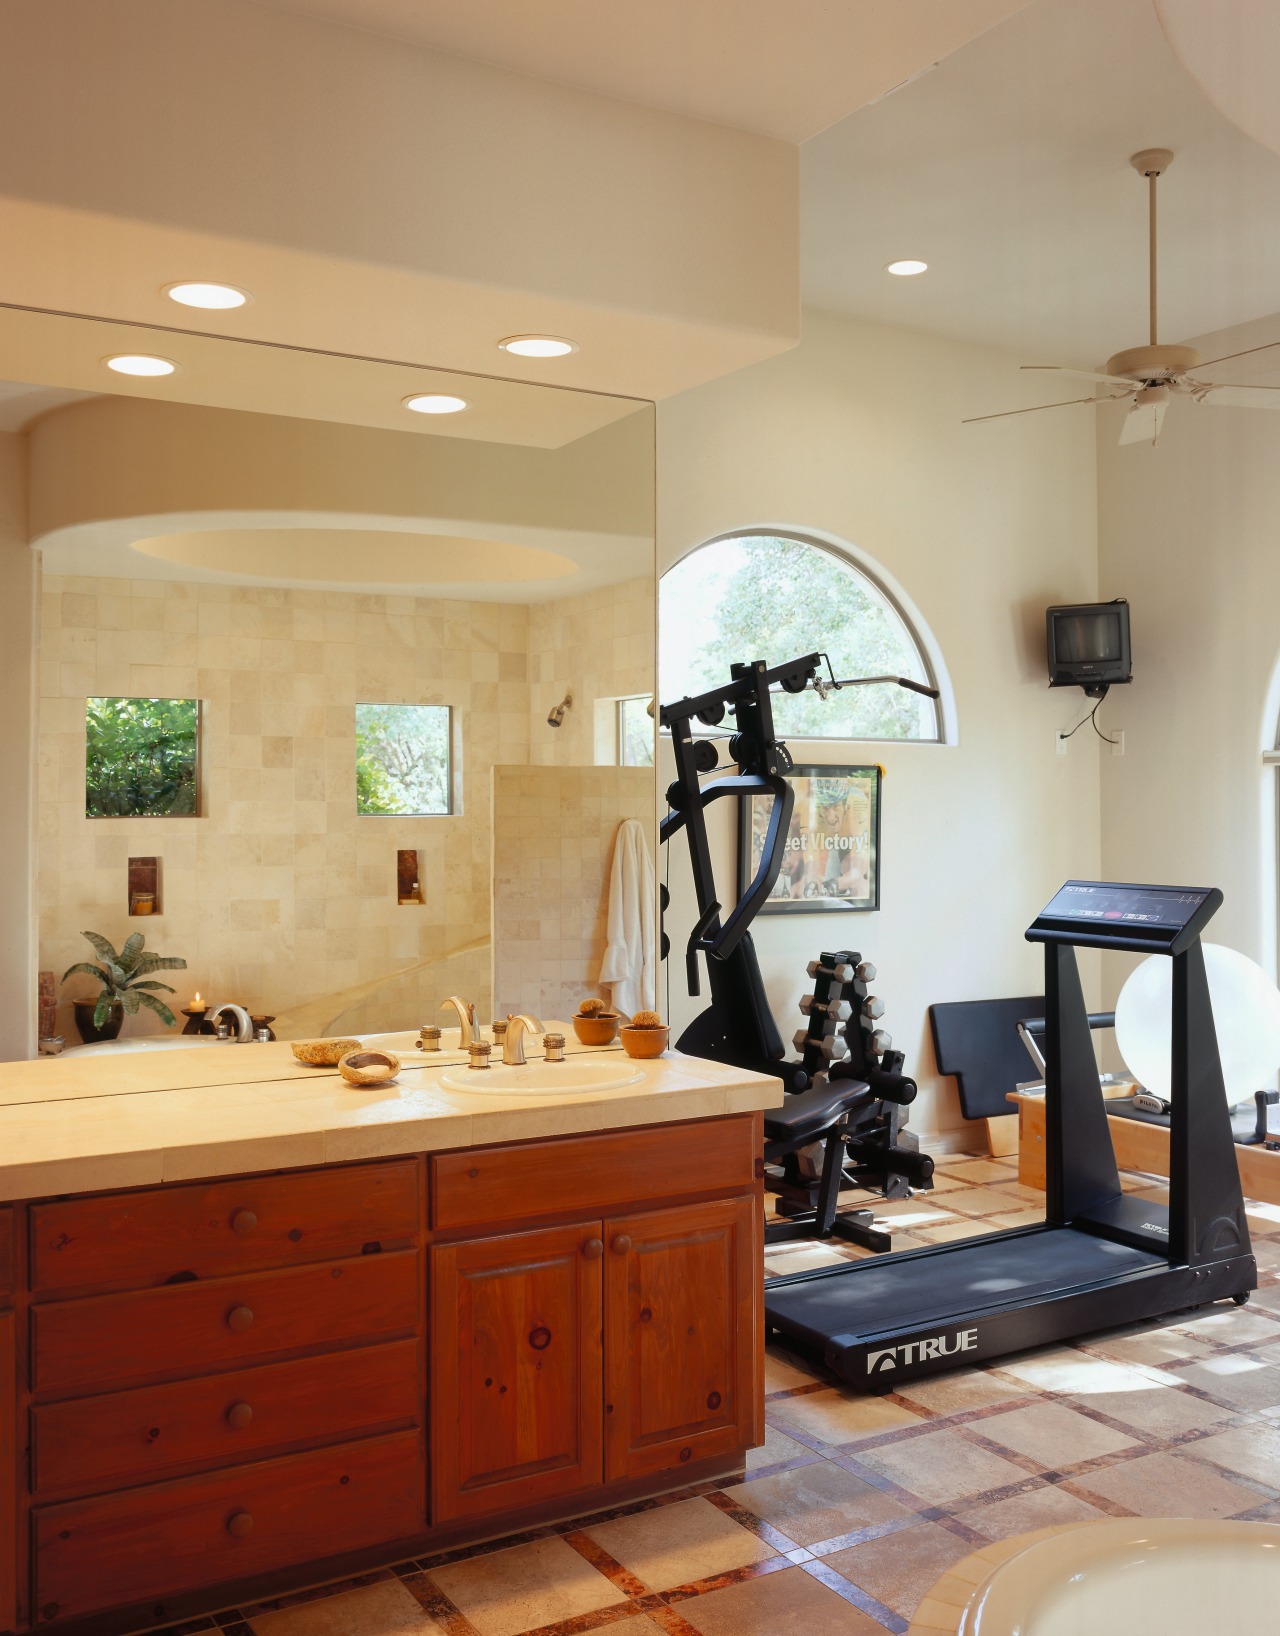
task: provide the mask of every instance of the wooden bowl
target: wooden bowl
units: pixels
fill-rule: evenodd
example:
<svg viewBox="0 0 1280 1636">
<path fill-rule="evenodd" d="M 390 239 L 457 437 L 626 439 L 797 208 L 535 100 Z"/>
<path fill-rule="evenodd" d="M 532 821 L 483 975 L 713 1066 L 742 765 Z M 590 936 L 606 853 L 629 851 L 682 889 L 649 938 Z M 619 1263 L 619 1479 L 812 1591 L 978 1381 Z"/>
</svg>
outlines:
<svg viewBox="0 0 1280 1636">
<path fill-rule="evenodd" d="M 361 1041 L 349 1038 L 294 1041 L 291 1046 L 293 1054 L 297 1060 L 307 1065 L 329 1067 L 337 1065 L 343 1056 L 361 1048 Z"/>
<path fill-rule="evenodd" d="M 649 1059 L 659 1057 L 666 1048 L 670 1032 L 668 1024 L 657 1027 L 642 1028 L 630 1026 L 623 1027 L 620 1032 L 621 1041 L 626 1054 L 633 1059 Z"/>
<path fill-rule="evenodd" d="M 337 1065 L 343 1078 L 351 1085 L 360 1088 L 374 1088 L 393 1082 L 401 1067 L 400 1059 L 388 1051 L 359 1049 L 348 1053 L 339 1060 Z"/>
<path fill-rule="evenodd" d="M 575 1035 L 580 1043 L 590 1046 L 604 1046 L 612 1043 L 618 1033 L 620 1019 L 616 1013 L 606 1013 L 589 1016 L 578 1014 L 571 1019 Z"/>
</svg>

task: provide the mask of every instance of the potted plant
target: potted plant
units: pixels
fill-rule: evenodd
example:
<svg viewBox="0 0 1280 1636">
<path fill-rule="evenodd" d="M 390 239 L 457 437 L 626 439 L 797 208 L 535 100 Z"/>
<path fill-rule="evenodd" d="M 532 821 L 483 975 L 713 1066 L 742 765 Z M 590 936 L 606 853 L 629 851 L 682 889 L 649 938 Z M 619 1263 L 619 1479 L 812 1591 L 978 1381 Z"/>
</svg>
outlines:
<svg viewBox="0 0 1280 1636">
<path fill-rule="evenodd" d="M 620 1020 L 618 1015 L 608 1009 L 605 1001 L 597 997 L 588 997 L 581 1002 L 577 1013 L 571 1020 L 575 1034 L 580 1043 L 589 1046 L 605 1046 L 611 1044 L 616 1037 Z"/>
<path fill-rule="evenodd" d="M 631 1058 L 642 1059 L 654 1058 L 662 1054 L 666 1047 L 670 1028 L 663 1024 L 658 1012 L 650 1010 L 639 1010 L 633 1016 L 629 1024 L 621 1028 L 621 1040 L 625 1051 Z"/>
<path fill-rule="evenodd" d="M 158 991 L 174 993 L 169 985 L 149 979 L 154 971 L 186 969 L 186 961 L 178 957 L 166 957 L 144 949 L 144 934 L 137 932 L 129 936 L 118 953 L 106 938 L 88 930 L 82 934 L 99 957 L 99 963 L 77 962 L 64 972 L 63 981 L 80 972 L 95 978 L 102 987 L 96 999 L 74 1001 L 77 1030 L 85 1043 L 114 1039 L 120 1034 L 124 1013 L 136 1014 L 141 1006 L 147 1006 L 170 1028 L 177 1022 L 172 1011 L 158 996 Z"/>
</svg>

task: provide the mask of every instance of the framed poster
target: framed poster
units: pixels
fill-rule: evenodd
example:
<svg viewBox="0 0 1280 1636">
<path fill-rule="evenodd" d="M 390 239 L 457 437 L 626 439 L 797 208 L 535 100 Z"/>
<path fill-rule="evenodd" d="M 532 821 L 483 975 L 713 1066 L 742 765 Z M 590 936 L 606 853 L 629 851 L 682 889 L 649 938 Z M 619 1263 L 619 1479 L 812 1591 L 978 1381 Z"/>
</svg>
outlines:
<svg viewBox="0 0 1280 1636">
<path fill-rule="evenodd" d="M 818 913 L 834 911 L 871 911 L 879 908 L 879 848 L 881 767 L 877 765 L 796 765 L 787 776 L 795 789 L 795 799 L 781 871 L 760 913 Z M 767 796 L 743 800 L 739 855 L 739 890 L 745 890 L 760 864 L 771 804 Z"/>
</svg>

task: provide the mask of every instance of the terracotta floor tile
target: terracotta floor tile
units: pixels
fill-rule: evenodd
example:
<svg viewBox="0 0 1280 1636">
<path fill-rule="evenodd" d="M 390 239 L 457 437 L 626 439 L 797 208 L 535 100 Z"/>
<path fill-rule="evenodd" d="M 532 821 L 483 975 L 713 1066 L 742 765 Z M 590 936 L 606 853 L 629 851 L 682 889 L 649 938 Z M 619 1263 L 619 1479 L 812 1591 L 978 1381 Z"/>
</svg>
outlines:
<svg viewBox="0 0 1280 1636">
<path fill-rule="evenodd" d="M 959 1513 L 961 1521 L 993 1540 L 1001 1540 L 1045 1527 L 1058 1526 L 1099 1518 L 1103 1514 L 1086 1502 L 1051 1484 L 1046 1484 L 1029 1491 Z"/>
<path fill-rule="evenodd" d="M 1035 1225 L 1045 1220 L 1044 1204 L 1034 1207 L 1002 1211 L 988 1218 L 992 1225 L 997 1227 L 1012 1228 Z"/>
<path fill-rule="evenodd" d="M 1264 1311 L 1254 1311 L 1219 1302 L 1179 1321 L 1175 1327 L 1189 1336 L 1231 1347 L 1257 1345 L 1280 1342 L 1280 1318 Z"/>
<path fill-rule="evenodd" d="M 972 1187 L 949 1194 L 947 1200 L 947 1209 L 964 1214 L 985 1216 L 1009 1210 L 1009 1197 L 989 1187 Z"/>
<path fill-rule="evenodd" d="M 587 1528 L 591 1538 L 652 1590 L 661 1591 L 756 1563 L 776 1554 L 775 1550 L 702 1497 L 695 1497 Z M 729 1490 L 735 1496 L 784 1479 L 773 1478 Z"/>
<path fill-rule="evenodd" d="M 1116 1503 L 1137 1516 L 1217 1518 L 1229 1517 L 1254 1508 L 1261 1502 L 1257 1493 L 1214 1474 L 1209 1468 L 1177 1454 L 1155 1453 L 1127 1460 L 1073 1479 L 1073 1486 Z"/>
<path fill-rule="evenodd" d="M 1176 1377 L 1149 1366 L 1123 1365 L 1104 1358 L 1092 1357 L 1072 1347 L 1056 1347 L 997 1362 L 1002 1372 L 1047 1391 L 1086 1396 L 1096 1392 L 1150 1391 L 1160 1384 L 1178 1384 Z"/>
<path fill-rule="evenodd" d="M 843 1388 L 832 1388 L 781 1401 L 771 1406 L 776 1415 L 829 1445 L 837 1446 L 896 1427 L 920 1424 L 922 1415 L 882 1397 L 855 1393 Z"/>
<path fill-rule="evenodd" d="M 935 1227 L 928 1227 L 917 1229 L 917 1236 L 929 1243 L 949 1242 L 961 1239 L 973 1237 L 993 1229 L 980 1219 L 975 1217 L 965 1218 L 958 1217 L 945 1224 Z"/>
<path fill-rule="evenodd" d="M 788 1460 L 802 1458 L 813 1458 L 812 1451 L 804 1445 L 787 1436 L 775 1426 L 767 1424 L 764 1445 L 747 1453 L 746 1468 L 747 1472 L 783 1463 Z"/>
<path fill-rule="evenodd" d="M 1089 1337 L 1082 1343 L 1088 1353 L 1112 1359 L 1119 1362 L 1163 1366 L 1176 1362 L 1189 1362 L 1215 1354 L 1216 1348 L 1180 1329 L 1164 1324 L 1146 1324 L 1098 1337 Z"/>
<path fill-rule="evenodd" d="M 1280 1405 L 1280 1368 L 1250 1353 L 1225 1353 L 1195 1364 L 1178 1367 L 1174 1372 L 1178 1378 L 1219 1400 L 1241 1409 L 1252 1410 L 1268 1409 Z"/>
<path fill-rule="evenodd" d="M 1236 1410 L 1207 1402 L 1186 1390 L 1175 1387 L 1166 1387 L 1153 1391 L 1091 1394 L 1079 1400 L 1108 1417 L 1149 1436 L 1164 1439 L 1206 1429 L 1232 1417 Z"/>
<path fill-rule="evenodd" d="M 1015 1399 L 1035 1395 L 1033 1388 L 1021 1382 L 1008 1382 L 991 1372 L 980 1368 L 971 1368 L 952 1371 L 934 1378 L 907 1383 L 899 1388 L 896 1394 L 937 1415 L 946 1416 L 989 1407 Z"/>
<path fill-rule="evenodd" d="M 1009 1162 L 978 1158 L 958 1159 L 945 1157 L 938 1161 L 938 1169 L 951 1176 L 956 1176 L 969 1183 L 1016 1182 L 1017 1172 L 1016 1162 Z"/>
<path fill-rule="evenodd" d="M 429 1576 L 483 1636 L 510 1636 L 610 1606 L 628 1598 L 562 1539 L 555 1536 L 431 1570 Z"/>
<path fill-rule="evenodd" d="M 845 1259 L 836 1248 L 816 1241 L 801 1241 L 796 1243 L 766 1246 L 765 1277 L 779 1276 L 784 1274 L 832 1264 Z"/>
<path fill-rule="evenodd" d="M 1268 1312 L 1280 1313 L 1280 1284 L 1260 1288 L 1252 1293 L 1249 1305 L 1250 1309 L 1261 1309 Z"/>
<path fill-rule="evenodd" d="M 766 1348 L 765 1361 L 765 1393 L 771 1393 L 812 1384 L 821 1373 L 817 1366 L 777 1345 Z"/>
<path fill-rule="evenodd" d="M 948 1568 L 974 1550 L 971 1544 L 936 1523 L 924 1522 L 826 1556 L 822 1562 L 896 1612 L 909 1618 L 922 1597 Z"/>
<path fill-rule="evenodd" d="M 883 1221 L 892 1228 L 907 1230 L 952 1219 L 948 1197 L 946 1201 L 933 1199 L 929 1193 L 922 1193 L 907 1199 L 877 1202 L 874 1207 L 875 1221 Z"/>
<path fill-rule="evenodd" d="M 1258 1423 L 1226 1430 L 1196 1441 L 1186 1451 L 1235 1473 L 1251 1478 L 1274 1490 L 1280 1491 L 1280 1429 Z"/>
<path fill-rule="evenodd" d="M 1007 1194 L 1024 1204 L 1044 1206 L 1046 1195 L 1044 1189 L 1031 1187 L 1015 1180 L 992 1182 L 992 1188 L 1002 1194 Z"/>
<path fill-rule="evenodd" d="M 1012 1463 L 969 1442 L 957 1432 L 944 1429 L 860 1453 L 859 1462 L 884 1474 L 906 1491 L 920 1498 L 926 1504 L 948 1504 L 971 1495 L 1025 1481 L 1027 1473 Z"/>
<path fill-rule="evenodd" d="M 725 1494 L 795 1541 L 807 1545 L 911 1515 L 910 1509 L 841 1467 L 825 1461 L 731 1488 Z"/>
<path fill-rule="evenodd" d="M 885 1627 L 797 1566 L 677 1603 L 677 1612 L 704 1636 L 885 1636 Z"/>
<path fill-rule="evenodd" d="M 646 1615 L 638 1614 L 610 1622 L 601 1628 L 601 1636 L 630 1636 L 663 1636 L 662 1627 L 656 1624 Z"/>
<path fill-rule="evenodd" d="M 247 1621 L 255 1636 L 425 1636 L 442 1630 L 399 1579 L 392 1579 L 280 1610 L 256 1614 Z"/>
<path fill-rule="evenodd" d="M 1048 1469 L 1059 1469 L 1135 1446 L 1135 1439 L 1104 1425 L 1060 1403 L 1044 1402 L 985 1418 L 974 1427 L 983 1437 L 1035 1460 Z"/>
</svg>

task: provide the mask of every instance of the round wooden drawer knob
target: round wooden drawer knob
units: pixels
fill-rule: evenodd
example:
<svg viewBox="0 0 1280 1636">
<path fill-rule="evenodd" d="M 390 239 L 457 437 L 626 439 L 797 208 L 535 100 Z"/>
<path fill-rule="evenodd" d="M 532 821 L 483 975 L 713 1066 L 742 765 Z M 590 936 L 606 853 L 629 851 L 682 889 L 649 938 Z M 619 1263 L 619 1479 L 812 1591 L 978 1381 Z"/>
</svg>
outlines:
<svg viewBox="0 0 1280 1636">
<path fill-rule="evenodd" d="M 252 1532 L 254 1524 L 253 1516 L 245 1511 L 236 1511 L 227 1520 L 226 1527 L 229 1534 L 236 1538 L 245 1538 Z"/>
<path fill-rule="evenodd" d="M 615 1254 L 626 1255 L 632 1247 L 632 1241 L 629 1235 L 619 1234 L 612 1240 L 612 1248 Z"/>
<path fill-rule="evenodd" d="M 596 1259 L 602 1257 L 604 1250 L 603 1240 L 593 1237 L 584 1242 L 582 1246 L 582 1254 L 588 1259 Z"/>
<path fill-rule="evenodd" d="M 252 1232 L 257 1227 L 258 1219 L 254 1211 L 247 1209 L 240 1209 L 235 1212 L 231 1220 L 231 1226 L 236 1233 L 243 1236 Z"/>
<path fill-rule="evenodd" d="M 253 1410 L 249 1404 L 241 1401 L 231 1405 L 227 1411 L 226 1418 L 230 1426 L 235 1429 L 245 1429 L 250 1425 L 253 1419 Z"/>
<path fill-rule="evenodd" d="M 226 1320 L 229 1328 L 237 1332 L 242 1332 L 248 1330 L 254 1322 L 254 1315 L 252 1309 L 242 1305 L 234 1307 L 228 1312 Z"/>
</svg>

